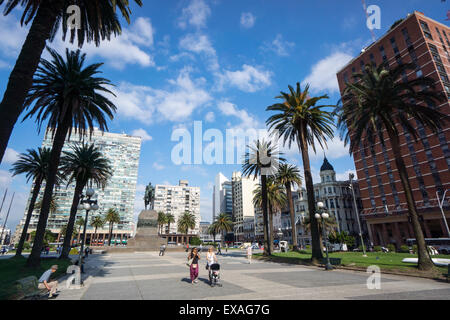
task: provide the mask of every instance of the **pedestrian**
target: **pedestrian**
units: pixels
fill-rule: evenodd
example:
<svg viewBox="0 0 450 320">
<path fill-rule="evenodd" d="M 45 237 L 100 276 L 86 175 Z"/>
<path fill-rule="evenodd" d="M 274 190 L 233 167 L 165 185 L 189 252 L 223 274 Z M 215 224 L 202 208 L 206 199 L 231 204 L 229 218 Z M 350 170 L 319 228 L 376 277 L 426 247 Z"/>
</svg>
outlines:
<svg viewBox="0 0 450 320">
<path fill-rule="evenodd" d="M 200 256 L 196 247 L 193 247 L 187 258 L 188 258 L 188 264 L 190 268 L 190 275 L 191 283 L 193 284 L 198 282 L 197 277 L 198 279 L 199 270 L 198 265 L 198 261 L 200 258 Z"/>
<path fill-rule="evenodd" d="M 252 247 L 250 244 L 247 248 L 247 259 L 249 264 L 251 263 L 252 253 Z"/>
<path fill-rule="evenodd" d="M 212 246 L 210 246 L 206 255 L 207 262 L 206 269 L 209 270 L 209 267 L 213 264 L 218 262 L 218 260 L 216 254 L 215 254 Z"/>
<path fill-rule="evenodd" d="M 160 247 L 159 257 L 160 256 L 164 256 L 164 253 L 166 248 L 165 244 L 162 244 Z"/>
<path fill-rule="evenodd" d="M 85 257 L 87 258 L 89 254 L 89 247 L 86 247 L 85 250 Z"/>
<path fill-rule="evenodd" d="M 58 294 L 56 294 L 57 290 L 58 281 L 54 280 L 49 282 L 49 280 L 53 272 L 54 273 L 58 269 L 58 265 L 52 265 L 51 268 L 44 272 L 39 279 L 38 289 L 47 289 L 49 293 L 48 298 L 51 299 L 55 298 Z"/>
<path fill-rule="evenodd" d="M 226 243 L 225 246 L 226 254 L 228 251 L 228 243 Z"/>
<path fill-rule="evenodd" d="M 46 255 L 48 255 L 50 250 L 49 246 L 46 246 L 45 251 L 46 251 Z"/>
<path fill-rule="evenodd" d="M 218 245 L 218 249 L 217 254 L 221 254 L 219 255 L 223 254 L 221 252 L 221 246 L 219 242 Z"/>
</svg>

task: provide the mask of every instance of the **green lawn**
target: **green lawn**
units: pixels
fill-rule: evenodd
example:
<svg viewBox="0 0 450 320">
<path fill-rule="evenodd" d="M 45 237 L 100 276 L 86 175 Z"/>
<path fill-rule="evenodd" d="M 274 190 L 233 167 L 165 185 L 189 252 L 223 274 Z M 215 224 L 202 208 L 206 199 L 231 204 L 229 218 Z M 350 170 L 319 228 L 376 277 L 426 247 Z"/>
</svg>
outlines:
<svg viewBox="0 0 450 320">
<path fill-rule="evenodd" d="M 35 276 L 39 279 L 43 272 L 50 268 L 54 264 L 58 264 L 58 269 L 52 276 L 52 278 L 56 278 L 65 273 L 67 268 L 71 264 L 70 260 L 48 259 L 42 259 L 40 268 L 33 269 L 25 266 L 27 258 L 21 257 L 11 257 L 13 258 L 0 260 L 0 300 L 10 299 L 14 297 L 14 282 L 19 279 L 29 276 Z"/>
<path fill-rule="evenodd" d="M 361 252 L 336 252 L 329 255 L 331 259 L 340 257 L 342 266 L 351 266 L 365 268 L 371 265 L 377 265 L 383 270 L 400 271 L 404 273 L 407 272 L 418 272 L 416 264 L 404 263 L 403 264 L 402 259 L 407 258 L 413 258 L 418 256 L 407 253 L 393 253 L 371 252 L 367 252 L 367 257 L 363 257 Z M 303 253 L 294 252 L 292 251 L 285 253 L 273 253 L 269 260 L 288 263 L 303 264 L 311 264 L 310 260 L 311 256 L 310 250 Z M 437 255 L 432 258 L 450 258 L 450 255 Z M 443 273 L 447 273 L 447 267 L 437 267 Z M 258 257 L 262 257 L 262 254 L 254 254 Z"/>
</svg>

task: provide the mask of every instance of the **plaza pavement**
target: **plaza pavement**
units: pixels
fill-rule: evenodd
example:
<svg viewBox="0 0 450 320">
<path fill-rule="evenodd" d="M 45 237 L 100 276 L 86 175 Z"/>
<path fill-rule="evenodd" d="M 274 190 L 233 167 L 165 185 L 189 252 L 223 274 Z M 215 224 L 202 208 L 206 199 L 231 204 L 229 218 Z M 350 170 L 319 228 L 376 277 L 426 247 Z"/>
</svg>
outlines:
<svg viewBox="0 0 450 320">
<path fill-rule="evenodd" d="M 368 289 L 366 283 L 369 273 L 344 270 L 325 271 L 320 268 L 252 260 L 252 264 L 247 263 L 243 251 L 230 251 L 218 257 L 221 267 L 221 277 L 222 287 L 209 287 L 208 282 L 208 275 L 205 269 L 205 253 L 201 253 L 199 280 L 197 284 L 191 285 L 189 277 L 189 268 L 185 265 L 187 252 L 168 252 L 163 256 L 159 256 L 157 252 L 144 252 L 90 255 L 87 262 L 84 286 L 80 289 L 66 289 L 65 280 L 60 283 L 60 294 L 55 300 L 174 300 L 189 299 L 200 300 L 204 299 L 269 300 L 275 299 L 292 300 L 337 299 L 368 299 L 372 300 L 385 299 L 425 299 L 436 300 L 443 299 L 450 300 L 450 284 L 440 281 L 411 277 L 381 274 L 381 289 Z"/>
</svg>

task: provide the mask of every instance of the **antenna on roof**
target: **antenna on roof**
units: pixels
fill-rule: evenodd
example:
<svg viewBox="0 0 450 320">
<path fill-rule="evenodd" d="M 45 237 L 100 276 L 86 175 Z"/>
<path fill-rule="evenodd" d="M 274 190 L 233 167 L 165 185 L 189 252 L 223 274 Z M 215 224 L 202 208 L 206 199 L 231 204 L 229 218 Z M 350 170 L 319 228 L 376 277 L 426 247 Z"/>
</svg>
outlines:
<svg viewBox="0 0 450 320">
<path fill-rule="evenodd" d="M 367 21 L 369 18 L 369 16 L 367 11 L 367 7 L 365 1 L 366 0 L 362 0 L 363 7 L 366 17 Z M 369 29 L 371 33 L 372 39 L 375 43 L 376 39 L 373 29 Z"/>
</svg>

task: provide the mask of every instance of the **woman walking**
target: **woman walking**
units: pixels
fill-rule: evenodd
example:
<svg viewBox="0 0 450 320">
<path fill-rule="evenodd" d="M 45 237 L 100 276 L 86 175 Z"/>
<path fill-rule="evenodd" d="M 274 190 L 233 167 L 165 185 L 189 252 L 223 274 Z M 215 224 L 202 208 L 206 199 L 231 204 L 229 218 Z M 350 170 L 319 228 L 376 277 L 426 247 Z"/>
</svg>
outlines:
<svg viewBox="0 0 450 320">
<path fill-rule="evenodd" d="M 216 255 L 213 249 L 213 246 L 210 246 L 206 255 L 207 263 L 207 268 L 209 271 L 210 266 L 213 264 L 218 262 L 218 260 Z"/>
<path fill-rule="evenodd" d="M 200 258 L 200 256 L 196 247 L 193 247 L 189 255 L 188 254 L 188 259 L 190 266 L 190 277 L 192 284 L 196 283 L 198 282 L 197 277 L 198 279 L 199 270 L 198 265 L 198 261 Z"/>
</svg>

